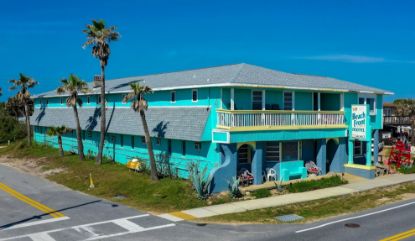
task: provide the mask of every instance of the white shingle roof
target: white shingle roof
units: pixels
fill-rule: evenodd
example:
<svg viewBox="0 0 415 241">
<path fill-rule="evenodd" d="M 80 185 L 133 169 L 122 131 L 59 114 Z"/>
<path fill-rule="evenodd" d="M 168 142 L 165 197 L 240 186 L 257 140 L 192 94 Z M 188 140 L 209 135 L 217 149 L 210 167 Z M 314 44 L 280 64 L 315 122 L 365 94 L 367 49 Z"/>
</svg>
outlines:
<svg viewBox="0 0 415 241">
<path fill-rule="evenodd" d="M 293 74 L 242 63 L 243 64 L 228 65 L 199 69 L 166 73 L 148 75 L 109 80 L 106 81 L 106 88 L 108 93 L 127 92 L 130 90 L 129 83 L 141 80 L 147 85 L 156 90 L 205 87 L 214 86 L 253 86 L 298 89 L 305 89 L 320 90 L 337 91 L 368 92 L 380 94 L 391 94 L 393 93 L 377 88 L 371 87 L 327 77 L 298 74 Z M 34 97 L 44 97 L 57 96 L 56 91 L 50 91 Z M 94 89 L 93 93 L 99 93 L 99 89 Z M 92 83 L 89 84 L 92 89 Z"/>
</svg>

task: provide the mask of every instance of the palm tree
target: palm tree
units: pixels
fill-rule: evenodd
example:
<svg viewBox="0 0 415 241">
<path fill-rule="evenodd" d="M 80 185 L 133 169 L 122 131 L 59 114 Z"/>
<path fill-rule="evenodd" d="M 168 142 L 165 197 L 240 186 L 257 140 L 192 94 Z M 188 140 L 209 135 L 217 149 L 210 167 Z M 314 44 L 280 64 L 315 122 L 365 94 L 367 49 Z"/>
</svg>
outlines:
<svg viewBox="0 0 415 241">
<path fill-rule="evenodd" d="M 62 135 L 63 135 L 71 131 L 71 129 L 67 128 L 67 127 L 63 125 L 59 127 L 50 127 L 47 132 L 47 135 L 52 136 L 57 136 L 58 140 L 58 143 L 60 152 L 60 156 L 64 157 L 64 153 L 62 145 Z"/>
<path fill-rule="evenodd" d="M 66 100 L 66 105 L 72 107 L 74 112 L 76 124 L 76 129 L 77 139 L 79 158 L 84 161 L 84 153 L 83 144 L 81 136 L 81 129 L 79 117 L 78 112 L 78 106 L 82 107 L 83 102 L 79 96 L 79 92 L 85 93 L 89 91 L 87 83 L 83 81 L 75 75 L 71 74 L 68 79 L 62 79 L 62 85 L 57 90 L 57 94 L 63 94 L 65 93 L 70 94 Z"/>
<path fill-rule="evenodd" d="M 409 117 L 411 121 L 411 145 L 415 145 L 415 99 L 398 99 L 394 101 L 396 108 L 397 115 L 403 117 Z"/>
<path fill-rule="evenodd" d="M 29 105 L 30 99 L 30 94 L 29 89 L 32 88 L 37 85 L 36 81 L 30 77 L 24 75 L 24 74 L 20 73 L 19 75 L 19 79 L 14 79 L 9 81 L 12 85 L 10 88 L 10 90 L 20 89 L 16 95 L 16 99 L 24 105 L 25 122 L 26 126 L 27 138 L 29 145 L 31 145 L 31 136 L 30 119 L 29 121 L 30 115 Z"/>
<path fill-rule="evenodd" d="M 24 108 L 22 103 L 14 96 L 10 97 L 9 97 L 5 105 L 5 107 L 9 114 L 13 116 L 18 120 L 22 113 L 24 113 Z"/>
<path fill-rule="evenodd" d="M 150 160 L 151 176 L 152 180 L 158 180 L 158 176 L 157 172 L 155 159 L 152 144 L 146 119 L 145 112 L 148 107 L 147 101 L 144 99 L 144 95 L 152 92 L 151 88 L 145 85 L 141 85 L 138 81 L 130 84 L 132 91 L 124 97 L 123 101 L 126 102 L 132 100 L 131 108 L 136 112 L 139 112 L 145 136 L 145 140 Z"/>
<path fill-rule="evenodd" d="M 102 158 L 104 145 L 106 130 L 106 116 L 105 109 L 106 111 L 105 90 L 105 68 L 107 65 L 110 54 L 110 49 L 109 42 L 118 40 L 120 36 L 118 32 L 115 31 L 117 27 L 113 26 L 106 28 L 105 23 L 102 19 L 98 21 L 94 20 L 93 19 L 92 24 L 88 24 L 83 32 L 87 35 L 87 40 L 82 47 L 92 46 L 92 55 L 99 59 L 100 63 L 101 71 L 101 91 L 100 95 L 101 103 L 101 108 L 100 141 L 96 160 L 97 164 L 102 164 Z"/>
</svg>

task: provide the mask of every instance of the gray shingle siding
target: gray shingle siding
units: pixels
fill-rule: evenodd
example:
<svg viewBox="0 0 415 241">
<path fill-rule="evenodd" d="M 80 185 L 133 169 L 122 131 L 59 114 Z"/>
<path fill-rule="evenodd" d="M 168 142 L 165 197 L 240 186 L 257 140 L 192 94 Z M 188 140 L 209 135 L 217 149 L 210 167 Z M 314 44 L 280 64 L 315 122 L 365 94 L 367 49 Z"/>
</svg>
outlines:
<svg viewBox="0 0 415 241">
<path fill-rule="evenodd" d="M 146 112 L 146 116 L 151 136 L 172 139 L 196 141 L 200 141 L 207 122 L 210 111 L 207 107 L 177 108 L 155 108 L 149 108 Z M 144 134 L 140 117 L 138 113 L 129 108 L 108 108 L 106 113 L 108 133 L 112 133 L 143 136 Z M 64 125 L 70 128 L 76 129 L 74 114 L 72 108 L 48 108 L 44 109 L 36 109 L 31 118 L 31 125 L 48 127 Z M 100 131 L 100 108 L 79 108 L 78 109 L 80 120 L 82 130 Z"/>
<path fill-rule="evenodd" d="M 147 85 L 155 90 L 164 89 L 174 89 L 190 87 L 219 86 L 227 85 L 231 86 L 246 85 L 257 85 L 282 88 L 313 89 L 360 92 L 374 92 L 380 94 L 388 93 L 387 91 L 350 82 L 339 80 L 333 78 L 298 74 L 292 74 L 247 64 L 235 64 L 208 68 L 166 73 L 149 75 L 110 80 L 106 80 L 106 88 L 108 93 L 125 92 L 130 91 L 129 83 L 141 80 Z M 45 97 L 56 96 L 56 91 L 50 91 L 36 96 L 39 97 Z M 94 89 L 92 93 L 98 94 L 100 89 Z M 88 84 L 92 89 L 92 83 Z"/>
</svg>

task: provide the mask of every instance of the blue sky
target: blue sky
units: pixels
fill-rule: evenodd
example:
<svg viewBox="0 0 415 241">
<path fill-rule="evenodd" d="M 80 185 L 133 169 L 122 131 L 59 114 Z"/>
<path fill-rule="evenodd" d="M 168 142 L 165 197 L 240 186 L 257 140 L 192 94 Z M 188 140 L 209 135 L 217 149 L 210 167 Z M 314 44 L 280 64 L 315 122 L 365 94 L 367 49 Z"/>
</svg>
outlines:
<svg viewBox="0 0 415 241">
<path fill-rule="evenodd" d="M 107 78 L 125 77 L 151 73 L 165 72 L 243 62 L 290 72 L 328 76 L 386 89 L 397 93 L 386 99 L 414 97 L 415 81 L 415 2 L 411 1 L 262 1 L 190 1 L 161 0 L 145 1 L 40 1 L 10 1 L 0 0 L 0 85 L 4 90 L 8 88 L 8 80 L 16 78 L 20 71 L 36 79 L 41 84 L 31 92 L 38 93 L 56 88 L 60 80 L 73 72 L 89 82 L 93 75 L 99 73 L 99 62 L 90 55 L 90 50 L 80 48 L 86 38 L 81 31 L 92 19 L 105 19 L 108 24 L 117 26 L 122 38 L 112 44 L 112 52 L 107 70 Z M 3 101 L 10 93 L 4 91 Z"/>
</svg>

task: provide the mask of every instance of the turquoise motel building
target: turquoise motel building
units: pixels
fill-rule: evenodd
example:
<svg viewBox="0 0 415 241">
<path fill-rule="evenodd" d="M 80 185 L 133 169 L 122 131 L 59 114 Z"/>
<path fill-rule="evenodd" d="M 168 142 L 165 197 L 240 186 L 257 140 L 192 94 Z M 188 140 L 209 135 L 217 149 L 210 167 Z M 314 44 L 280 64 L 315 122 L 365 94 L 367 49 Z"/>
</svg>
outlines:
<svg viewBox="0 0 415 241">
<path fill-rule="evenodd" d="M 208 168 L 207 174 L 213 178 L 211 186 L 213 192 L 225 191 L 231 178 L 239 175 L 241 170 L 249 170 L 254 178 L 254 184 L 264 183 L 263 175 L 268 167 L 276 170 L 279 178 L 285 180 L 304 177 L 304 164 L 310 161 L 315 162 L 323 174 L 330 172 L 347 172 L 369 178 L 374 178 L 374 164 L 370 145 L 374 144 L 373 156 L 377 156 L 378 131 L 382 128 L 383 96 L 392 93 L 380 89 L 326 77 L 287 73 L 248 64 L 237 64 L 208 68 L 125 78 L 106 81 L 107 123 L 107 132 L 104 150 L 104 156 L 119 163 L 125 164 L 134 157 L 149 161 L 144 140 L 144 135 L 139 115 L 130 108 L 130 103 L 123 103 L 123 97 L 130 91 L 129 83 L 140 80 L 155 91 L 146 96 L 149 106 L 146 113 L 159 169 L 168 169 L 174 174 L 182 178 L 189 178 L 188 163 L 197 162 L 200 169 Z M 35 110 L 31 118 L 35 141 L 57 147 L 57 138 L 46 136 L 48 127 L 64 125 L 75 129 L 75 121 L 72 108 L 66 106 L 66 96 L 57 94 L 55 90 L 34 96 Z M 102 111 L 99 105 L 99 90 L 91 81 L 89 93 L 80 95 L 84 104 L 79 110 L 85 154 L 96 155 L 99 143 L 100 117 Z M 63 136 L 63 146 L 66 151 L 77 152 L 76 134 L 73 132 Z M 354 105 L 358 105 L 364 113 L 352 115 Z M 354 130 L 364 132 L 363 138 L 352 134 Z M 366 125 L 362 128 L 353 127 L 355 123 Z M 355 120 L 351 117 L 361 118 Z"/>
</svg>

